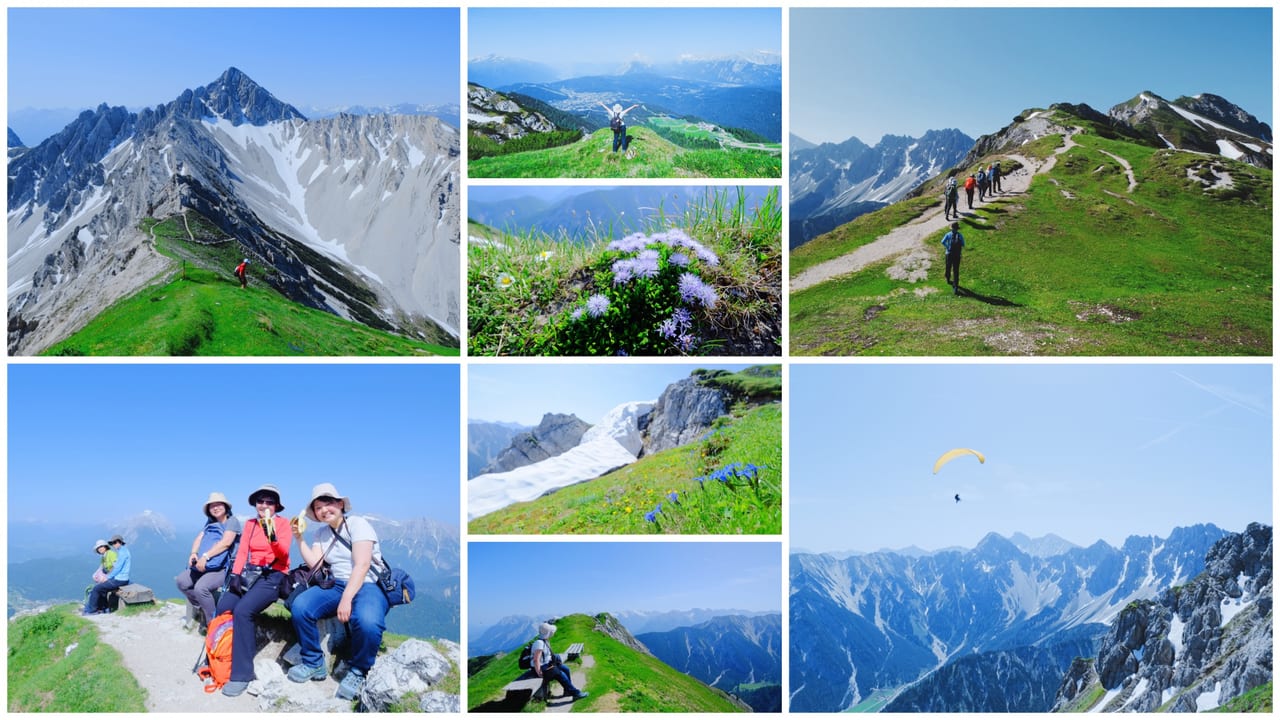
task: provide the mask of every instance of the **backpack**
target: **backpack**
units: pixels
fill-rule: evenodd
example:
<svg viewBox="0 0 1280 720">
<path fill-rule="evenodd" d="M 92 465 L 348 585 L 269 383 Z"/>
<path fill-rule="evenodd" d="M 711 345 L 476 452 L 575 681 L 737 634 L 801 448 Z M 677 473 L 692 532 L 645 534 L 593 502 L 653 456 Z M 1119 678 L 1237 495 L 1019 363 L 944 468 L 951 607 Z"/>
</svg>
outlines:
<svg viewBox="0 0 1280 720">
<path fill-rule="evenodd" d="M 518 661 L 518 667 L 523 670 L 527 670 L 532 669 L 532 658 L 533 654 L 532 647 L 536 640 L 536 639 L 522 648 Z"/>
<path fill-rule="evenodd" d="M 610 122 L 610 127 L 613 132 L 619 132 L 623 130 L 624 124 L 621 114 L 612 114 Z"/>
<path fill-rule="evenodd" d="M 954 175 L 947 180 L 945 187 L 946 194 L 950 194 L 956 191 L 957 186 L 957 182 Z"/>
<path fill-rule="evenodd" d="M 204 554 L 210 550 L 224 538 L 225 529 L 222 524 L 217 522 L 206 523 L 202 536 L 197 554 Z M 210 557 L 206 562 L 206 571 L 215 571 L 224 568 L 227 564 L 230 554 L 230 548 Z"/>
<path fill-rule="evenodd" d="M 205 662 L 195 673 L 205 684 L 204 689 L 205 693 L 212 693 L 223 687 L 230 679 L 232 659 L 233 633 L 233 616 L 230 610 L 217 616 L 208 626 L 205 641 Z"/>
</svg>

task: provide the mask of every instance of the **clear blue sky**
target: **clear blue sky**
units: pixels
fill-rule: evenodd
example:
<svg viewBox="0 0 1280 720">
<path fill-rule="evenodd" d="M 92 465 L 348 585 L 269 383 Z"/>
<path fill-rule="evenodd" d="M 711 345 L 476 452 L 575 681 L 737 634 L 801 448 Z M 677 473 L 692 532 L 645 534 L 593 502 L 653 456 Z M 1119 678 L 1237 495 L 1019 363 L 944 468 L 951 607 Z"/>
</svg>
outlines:
<svg viewBox="0 0 1280 720">
<path fill-rule="evenodd" d="M 634 59 L 650 62 L 671 62 L 683 55 L 714 57 L 765 51 L 777 53 L 781 50 L 781 11 L 776 8 L 566 8 L 544 9 L 522 8 L 471 8 L 468 13 L 468 57 L 477 58 L 493 55 L 537 61 L 571 75 L 575 66 L 608 63 L 620 65 Z"/>
<path fill-rule="evenodd" d="M 536 425 L 546 412 L 571 413 L 590 424 L 595 424 L 617 405 L 631 401 L 656 400 L 667 386 L 687 377 L 697 368 L 713 368 L 737 371 L 749 366 L 705 363 L 695 365 L 610 363 L 606 364 L 552 363 L 507 363 L 500 364 L 470 364 L 468 371 L 468 417 L 472 419 Z"/>
<path fill-rule="evenodd" d="M 470 542 L 468 548 L 469 627 L 486 627 L 510 615 L 559 616 L 576 613 L 710 609 L 731 609 L 760 612 L 780 611 L 782 600 L 782 556 L 780 542 Z M 538 575 L 537 568 L 547 568 L 549 574 Z"/>
<path fill-rule="evenodd" d="M 10 365 L 8 375 L 8 516 L 10 520 L 47 519 L 51 512 L 71 523 L 129 517 L 148 509 L 164 514 L 179 529 L 197 524 L 204 501 L 212 490 L 226 493 L 238 515 L 251 514 L 246 497 L 263 482 L 279 486 L 287 515 L 301 513 L 315 483 L 330 482 L 352 499 L 354 511 L 396 519 L 429 518 L 456 525 L 459 520 L 460 395 L 458 365 L 180 364 Z"/>
<path fill-rule="evenodd" d="M 812 142 L 840 142 L 853 136 L 873 146 L 886 134 L 919 136 L 929 129 L 957 128 L 974 138 L 1001 129 L 1020 111 L 1057 102 L 1085 103 L 1102 112 L 1147 90 L 1169 99 L 1206 92 L 1223 96 L 1270 125 L 1272 121 L 1272 11 L 1268 8 L 1174 8 L 1118 9 L 1102 8 L 830 9 L 796 8 L 790 14 L 790 131 Z"/>
<path fill-rule="evenodd" d="M 460 20 L 457 8 L 223 8 L 8 9 L 8 100 L 10 108 L 89 108 L 104 102 L 133 108 L 168 103 L 184 91 L 215 81 L 230 66 L 238 67 L 279 99 L 300 108 L 407 103 L 432 104 L 460 102 Z"/>
<path fill-rule="evenodd" d="M 1056 534 L 1083 546 L 1101 539 L 1115 545 L 1131 534 L 1166 536 L 1173 527 L 1209 522 L 1236 532 L 1252 521 L 1272 522 L 1272 369 L 1269 364 L 1137 365 L 792 365 L 790 369 L 789 487 L 791 548 L 814 551 L 895 549 L 915 545 L 925 549 L 974 545 L 987 533 Z M 962 446 L 985 452 L 985 466 L 972 457 L 959 457 L 932 475 L 933 462 L 944 452 Z"/>
</svg>

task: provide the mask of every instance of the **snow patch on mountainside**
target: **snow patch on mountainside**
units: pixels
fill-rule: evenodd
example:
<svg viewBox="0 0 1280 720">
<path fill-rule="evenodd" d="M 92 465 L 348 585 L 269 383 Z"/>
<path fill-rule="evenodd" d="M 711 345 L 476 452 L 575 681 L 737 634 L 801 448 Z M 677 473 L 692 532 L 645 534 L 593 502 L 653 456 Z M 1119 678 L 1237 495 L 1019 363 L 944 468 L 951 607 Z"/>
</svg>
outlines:
<svg viewBox="0 0 1280 720">
<path fill-rule="evenodd" d="M 634 462 L 642 448 L 642 440 L 637 421 L 654 407 L 656 401 L 630 401 L 616 407 L 585 433 L 577 446 L 560 455 L 509 471 L 479 475 L 468 482 L 468 518 L 475 518 L 495 511 L 512 504 L 532 500 L 550 491 L 597 477 L 613 469 Z"/>
</svg>

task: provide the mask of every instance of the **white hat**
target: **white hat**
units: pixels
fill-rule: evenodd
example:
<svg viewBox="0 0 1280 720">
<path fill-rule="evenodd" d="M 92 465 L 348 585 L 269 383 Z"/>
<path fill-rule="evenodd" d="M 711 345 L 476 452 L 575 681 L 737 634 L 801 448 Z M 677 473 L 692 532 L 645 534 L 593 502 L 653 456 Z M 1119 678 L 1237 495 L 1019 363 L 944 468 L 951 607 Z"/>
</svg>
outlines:
<svg viewBox="0 0 1280 720">
<path fill-rule="evenodd" d="M 110 547 L 106 540 L 100 539 L 95 541 L 94 548 L 95 553 L 99 547 L 105 547 L 109 548 Z"/>
<path fill-rule="evenodd" d="M 556 632 L 557 628 L 556 626 L 548 622 L 543 622 L 539 627 L 539 636 L 545 639 L 549 638 Z"/>
<path fill-rule="evenodd" d="M 348 513 L 351 509 L 351 503 L 349 497 L 342 496 L 332 483 L 322 483 L 313 487 L 312 495 L 310 500 L 307 505 L 305 513 L 307 518 L 316 522 L 320 522 L 313 512 L 313 503 L 317 498 L 326 497 L 343 500 L 343 512 Z"/>
<path fill-rule="evenodd" d="M 211 492 L 202 509 L 207 517 L 209 514 L 209 506 L 216 503 L 220 503 L 226 506 L 228 515 L 231 514 L 232 506 L 223 493 L 215 492 Z"/>
</svg>

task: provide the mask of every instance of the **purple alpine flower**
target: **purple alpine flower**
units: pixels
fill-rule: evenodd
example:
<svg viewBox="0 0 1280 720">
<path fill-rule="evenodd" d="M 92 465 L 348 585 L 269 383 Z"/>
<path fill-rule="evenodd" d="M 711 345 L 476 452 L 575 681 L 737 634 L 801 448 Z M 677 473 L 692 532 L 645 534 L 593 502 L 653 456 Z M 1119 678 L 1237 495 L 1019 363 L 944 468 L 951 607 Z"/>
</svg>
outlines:
<svg viewBox="0 0 1280 720">
<path fill-rule="evenodd" d="M 620 285 L 625 284 L 631 280 L 634 276 L 634 261 L 631 259 L 621 259 L 614 262 L 612 266 L 612 271 L 614 275 L 613 281 L 614 285 Z"/>
<path fill-rule="evenodd" d="M 596 294 L 589 297 L 586 304 L 586 310 L 589 315 L 594 318 L 598 318 L 604 314 L 610 305 L 608 298 L 600 294 Z"/>
<path fill-rule="evenodd" d="M 669 256 L 668 261 L 670 264 L 678 267 L 687 267 L 690 261 L 689 257 L 683 253 L 679 252 L 674 252 Z"/>
<path fill-rule="evenodd" d="M 638 256 L 632 261 L 631 269 L 636 277 L 645 278 L 651 278 L 657 276 L 660 270 L 658 259 L 655 252 L 655 256 L 651 258 Z"/>
<path fill-rule="evenodd" d="M 634 233 L 621 239 L 612 241 L 608 244 L 607 249 L 620 252 L 629 253 L 635 252 L 643 249 L 647 243 L 647 239 L 643 233 Z"/>
<path fill-rule="evenodd" d="M 714 290 L 696 275 L 686 272 L 681 275 L 678 282 L 678 286 L 682 299 L 686 302 L 697 302 L 708 308 L 714 308 L 718 298 Z"/>
</svg>

